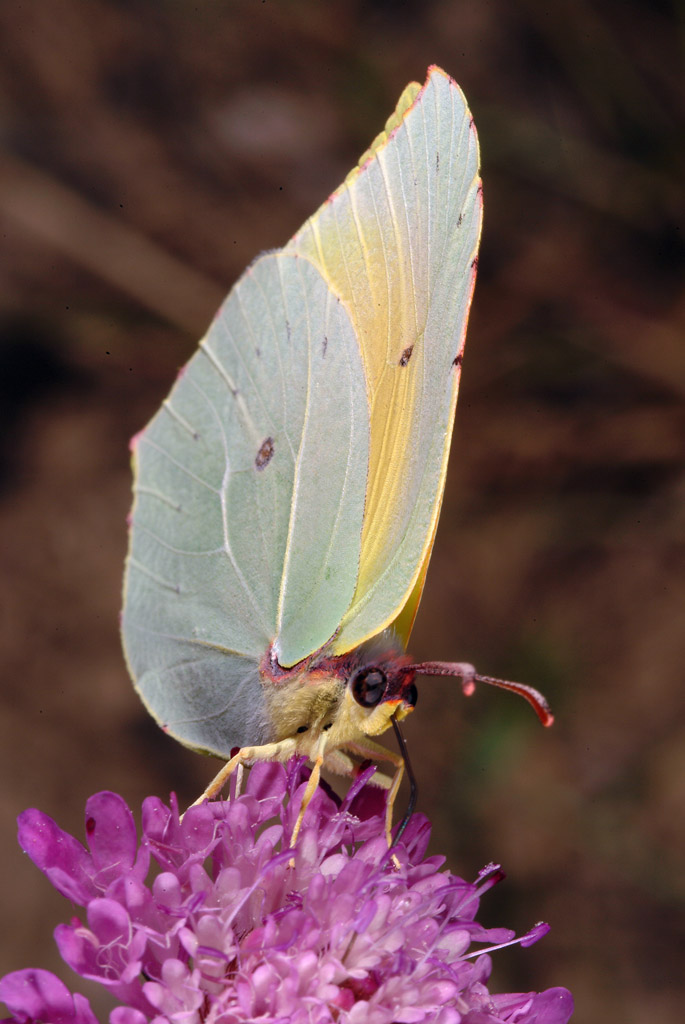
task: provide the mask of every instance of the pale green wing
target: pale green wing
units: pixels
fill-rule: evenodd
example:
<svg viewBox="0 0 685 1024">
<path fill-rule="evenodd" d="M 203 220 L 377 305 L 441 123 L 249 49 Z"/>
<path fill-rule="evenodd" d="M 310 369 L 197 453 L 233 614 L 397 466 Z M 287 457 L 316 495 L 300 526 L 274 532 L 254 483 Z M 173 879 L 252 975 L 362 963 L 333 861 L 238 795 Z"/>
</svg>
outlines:
<svg viewBox="0 0 685 1024">
<path fill-rule="evenodd" d="M 390 121 L 349 177 L 290 242 L 286 250 L 304 254 L 317 265 L 333 291 L 341 296 L 352 320 L 364 363 L 371 411 L 369 479 L 365 508 L 359 576 L 354 596 L 332 648 L 335 654 L 346 652 L 393 623 L 405 643 L 419 601 L 442 499 L 466 326 L 475 276 L 475 263 L 481 227 L 481 204 L 477 137 L 461 90 L 442 70 L 433 67 L 423 88 L 413 83 L 404 92 Z"/>
<path fill-rule="evenodd" d="M 257 668 L 272 641 L 281 664 L 291 665 L 317 650 L 334 634 L 352 598 L 357 578 L 368 462 L 369 415 L 364 375 L 355 334 L 343 304 L 310 262 L 296 255 L 270 254 L 253 264 L 233 289 L 199 349 L 183 371 L 160 411 L 135 441 L 136 482 L 123 610 L 124 644 L 131 672 L 144 702 L 162 726 L 188 745 L 228 756 L 232 747 L 263 742 L 272 735 Z"/>
</svg>

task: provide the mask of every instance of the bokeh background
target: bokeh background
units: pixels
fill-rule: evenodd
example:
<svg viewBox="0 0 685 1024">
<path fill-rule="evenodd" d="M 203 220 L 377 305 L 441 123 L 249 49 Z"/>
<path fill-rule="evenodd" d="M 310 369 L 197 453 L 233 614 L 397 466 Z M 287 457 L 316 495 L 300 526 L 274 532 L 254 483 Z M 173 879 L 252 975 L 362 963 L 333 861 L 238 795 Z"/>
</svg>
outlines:
<svg viewBox="0 0 685 1024">
<path fill-rule="evenodd" d="M 682 209 L 684 7 L 675 0 L 489 0 L 331 0 L 168 0 L 5 0 L 0 6 L 0 716 L 2 915 L 0 972 L 33 964 L 63 972 L 50 933 L 69 910 L 16 846 L 14 818 L 25 806 L 38 806 L 81 835 L 83 801 L 101 787 L 119 790 L 136 810 L 147 793 L 195 798 L 214 767 L 162 735 L 139 706 L 122 663 L 117 628 L 130 487 L 127 439 L 150 418 L 232 282 L 258 251 L 283 244 L 347 172 L 390 113 L 403 86 L 438 62 L 463 85 L 480 131 L 485 195 L 484 239 L 443 514 L 411 650 L 417 658 L 472 659 L 482 670 L 535 684 L 551 698 L 558 723 L 545 731 L 522 702 L 491 690 L 466 701 L 453 681 L 425 680 L 407 732 L 420 786 L 420 808 L 434 820 L 433 850 L 467 878 L 492 859 L 503 863 L 509 878 L 484 902 L 483 920 L 524 930 L 541 918 L 552 923 L 552 933 L 534 948 L 498 954 L 493 987 L 502 990 L 567 985 L 575 992 L 578 1022 L 669 1023 L 682 1020 L 685 802 L 685 380 Z"/>
</svg>

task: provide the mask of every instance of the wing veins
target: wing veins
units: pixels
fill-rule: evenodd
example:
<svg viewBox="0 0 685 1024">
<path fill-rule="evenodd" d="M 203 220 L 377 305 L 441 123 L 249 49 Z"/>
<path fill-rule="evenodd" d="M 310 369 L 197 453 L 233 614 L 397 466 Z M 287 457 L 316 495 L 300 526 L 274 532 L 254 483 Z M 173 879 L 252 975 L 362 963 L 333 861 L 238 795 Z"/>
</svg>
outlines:
<svg viewBox="0 0 685 1024">
<path fill-rule="evenodd" d="M 289 519 L 277 608 L 276 627 L 276 634 L 279 635 L 282 629 L 285 594 L 292 552 L 292 541 L 300 496 L 299 491 L 302 469 L 302 460 L 305 441 L 311 408 L 311 398 L 312 370 L 311 366 L 312 348 L 310 317 L 306 317 L 308 341 L 307 350 L 307 385 L 304 416 L 298 452 L 294 467 L 291 507 Z M 309 301 L 305 294 L 306 307 L 309 314 Z M 286 309 L 285 297 L 282 303 Z"/>
<path fill-rule="evenodd" d="M 161 501 L 171 508 L 175 511 L 180 512 L 182 511 L 182 506 L 174 501 L 170 498 L 162 493 L 152 488 L 137 484 L 134 484 L 134 493 L 151 496 Z"/>
<path fill-rule="evenodd" d="M 307 601 L 303 602 L 303 607 L 310 603 L 325 575 L 326 570 L 330 563 L 330 556 L 338 540 L 337 534 L 342 515 L 342 510 L 345 503 L 344 499 L 347 492 L 351 475 L 352 453 L 352 447 L 348 444 L 346 467 L 342 486 L 340 490 L 340 497 L 335 518 L 330 531 L 330 538 L 325 557 L 322 561 L 320 568 L 310 589 Z M 354 437 L 354 403 L 350 404 L 351 415 L 350 434 Z M 346 351 L 347 368 L 351 368 L 350 354 Z M 327 299 L 328 303 L 332 302 L 330 290 Z M 330 317 L 327 312 L 326 324 L 330 323 Z M 339 301 L 336 296 L 335 302 Z"/>
<path fill-rule="evenodd" d="M 169 398 L 166 398 L 162 404 L 162 408 L 195 440 L 199 438 L 199 432 L 173 407 Z"/>
<path fill-rule="evenodd" d="M 138 622 L 128 620 L 126 628 L 151 636 L 159 637 L 170 640 L 180 644 L 187 644 L 192 647 L 199 647 L 222 654 L 228 655 L 247 660 L 249 656 L 245 653 L 215 642 L 165 632 L 145 626 Z M 180 661 L 175 664 L 185 664 L 185 661 Z M 207 659 L 197 659 L 201 661 Z M 254 664 L 258 664 L 255 659 Z"/>
<path fill-rule="evenodd" d="M 264 631 L 268 635 L 268 629 L 262 617 L 258 601 L 248 584 L 243 572 L 234 554 L 230 536 L 227 503 L 228 485 L 233 472 L 228 452 L 228 443 L 222 419 L 211 398 L 197 382 L 191 380 L 192 385 L 196 391 L 204 399 L 214 418 L 221 438 L 224 451 L 224 468 L 220 490 L 216 492 L 219 498 L 222 522 L 223 540 L 223 550 L 231 565 L 242 589 L 255 611 Z"/>
<path fill-rule="evenodd" d="M 287 432 L 286 421 L 286 398 L 280 345 L 278 341 L 278 334 L 269 303 L 264 291 L 262 284 L 253 277 L 250 282 L 260 290 L 264 300 L 263 305 L 268 312 L 272 330 L 272 334 L 279 364 L 279 374 L 281 386 L 281 401 L 282 413 L 281 420 L 282 428 L 277 432 L 285 434 L 294 461 L 294 451 Z M 273 434 L 278 431 L 271 412 L 264 403 L 261 392 L 242 357 L 242 353 L 233 338 L 231 332 L 227 331 L 231 337 L 232 344 L 238 354 L 244 369 L 256 394 Z M 246 314 L 241 293 L 238 288 L 236 295 L 244 323 L 252 339 L 255 351 L 260 347 L 256 343 L 256 337 L 251 320 Z"/>
<path fill-rule="evenodd" d="M 151 439 L 145 432 L 141 437 L 140 442 L 147 444 L 166 458 L 183 473 L 214 494 L 219 495 L 217 489 L 195 474 L 176 459 L 165 449 L 156 442 Z"/>
<path fill-rule="evenodd" d="M 181 594 L 181 589 L 180 584 L 174 584 L 155 573 L 145 565 L 139 561 L 134 556 L 130 555 L 127 563 L 162 588 L 177 594 Z"/>
<path fill-rule="evenodd" d="M 183 557 L 208 557 L 223 554 L 224 550 L 222 547 L 197 551 L 182 549 L 177 548 L 163 540 L 162 537 L 153 530 L 141 523 L 137 523 L 137 527 L 140 532 L 144 533 L 151 538 L 166 550 Z"/>
</svg>

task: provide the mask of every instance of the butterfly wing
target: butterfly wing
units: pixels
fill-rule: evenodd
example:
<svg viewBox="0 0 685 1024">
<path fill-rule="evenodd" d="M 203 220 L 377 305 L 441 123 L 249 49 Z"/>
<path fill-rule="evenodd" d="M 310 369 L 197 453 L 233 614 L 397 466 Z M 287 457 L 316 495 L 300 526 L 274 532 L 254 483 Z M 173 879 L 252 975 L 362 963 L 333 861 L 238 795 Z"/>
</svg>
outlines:
<svg viewBox="0 0 685 1024">
<path fill-rule="evenodd" d="M 358 572 L 369 447 L 367 391 L 357 340 L 345 308 L 316 267 L 296 254 L 275 253 L 257 260 L 234 287 L 195 356 L 181 373 L 167 401 L 134 443 L 135 495 L 125 582 L 122 627 L 128 665 L 144 703 L 163 727 L 189 746 L 229 757 L 232 747 L 266 742 L 274 736 L 259 676 L 259 663 L 273 640 L 283 663 L 292 664 L 314 652 L 334 634 L 353 597 Z"/>
<path fill-rule="evenodd" d="M 274 735 L 258 667 L 271 643 L 282 666 L 292 666 L 324 645 L 342 655 L 391 624 L 406 643 L 421 594 L 442 499 L 465 329 L 474 279 L 481 210 L 476 136 L 462 93 L 442 71 L 431 69 L 425 87 L 409 86 L 383 132 L 348 178 L 283 251 L 258 259 L 233 289 L 198 353 L 186 367 L 166 403 L 135 443 L 136 484 L 123 613 L 124 644 L 131 671 L 144 702 L 163 727 L 190 746 L 227 756 L 233 747 L 268 742 Z"/>
<path fill-rule="evenodd" d="M 464 340 L 475 276 L 475 261 L 481 229 L 481 202 L 477 137 L 466 102 L 457 85 L 439 68 L 431 68 L 423 89 L 414 83 L 406 89 L 386 127 L 342 185 L 293 238 L 286 250 L 300 252 L 313 262 L 348 309 L 360 347 L 367 383 L 370 411 L 370 460 L 358 579 L 352 600 L 332 647 L 334 653 L 343 654 L 393 624 L 405 644 L 419 602 L 442 501 Z"/>
</svg>

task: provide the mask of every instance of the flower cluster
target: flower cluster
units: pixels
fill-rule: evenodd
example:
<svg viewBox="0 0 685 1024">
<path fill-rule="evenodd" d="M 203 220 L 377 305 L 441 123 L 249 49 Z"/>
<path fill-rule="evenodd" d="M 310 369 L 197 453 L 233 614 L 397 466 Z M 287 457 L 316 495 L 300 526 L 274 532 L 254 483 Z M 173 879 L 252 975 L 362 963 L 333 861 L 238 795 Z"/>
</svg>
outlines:
<svg viewBox="0 0 685 1024">
<path fill-rule="evenodd" d="M 397 846 L 388 852 L 378 788 L 367 785 L 369 773 L 364 773 L 341 804 L 319 787 L 309 806 L 295 847 L 289 845 L 307 776 L 300 760 L 289 765 L 259 764 L 251 770 L 244 794 L 189 809 L 181 820 L 174 799 L 169 808 L 152 796 L 143 803 L 141 844 L 130 811 L 120 796 L 107 792 L 92 796 L 85 809 L 88 850 L 41 812 L 29 809 L 19 819 L 19 843 L 62 895 L 85 908 L 85 919 L 58 926 L 55 936 L 62 957 L 78 974 L 103 984 L 121 1004 L 110 1014 L 110 1024 L 178 1024 L 262 1022 L 266 1024 L 501 1024 L 565 1024 L 572 1012 L 572 996 L 563 988 L 540 993 L 492 995 L 486 987 L 491 967 L 489 953 L 473 943 L 496 947 L 516 940 L 508 929 L 484 929 L 474 921 L 481 894 L 502 876 L 492 865 L 473 885 L 442 869 L 442 858 L 425 857 L 429 833 L 428 821 L 415 814 Z M 0 979 L 0 995 L 19 1024 L 98 1024 L 88 1002 L 47 971 L 29 968 Z M 547 926 L 539 926 L 521 940 L 525 946 L 545 933 Z"/>
</svg>

